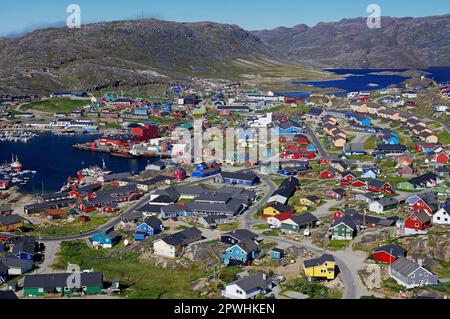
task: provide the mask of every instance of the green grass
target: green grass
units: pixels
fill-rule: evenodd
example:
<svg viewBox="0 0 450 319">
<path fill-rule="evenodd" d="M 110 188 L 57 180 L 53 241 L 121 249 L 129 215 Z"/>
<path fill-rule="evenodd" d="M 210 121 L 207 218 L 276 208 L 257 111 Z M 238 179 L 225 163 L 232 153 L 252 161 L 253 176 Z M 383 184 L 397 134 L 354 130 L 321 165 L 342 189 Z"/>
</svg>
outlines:
<svg viewBox="0 0 450 319">
<path fill-rule="evenodd" d="M 255 225 L 254 224 L 253 229 L 258 230 L 266 230 L 270 227 L 266 224 L 257 224 L 259 225 Z"/>
<path fill-rule="evenodd" d="M 290 284 L 286 286 L 287 289 L 293 291 L 307 295 L 311 299 L 329 299 L 334 296 L 330 296 L 330 292 L 328 288 L 319 284 L 313 282 L 309 282 L 305 276 L 296 280 Z"/>
<path fill-rule="evenodd" d="M 38 111 L 47 112 L 59 112 L 68 113 L 73 111 L 80 107 L 88 105 L 89 101 L 73 100 L 66 98 L 62 98 L 60 99 L 52 99 L 33 102 L 23 105 L 21 109 L 26 110 L 30 110 L 30 109 Z"/>
<path fill-rule="evenodd" d="M 113 217 L 94 213 L 90 215 L 92 219 L 86 223 L 82 223 L 77 219 L 71 223 L 65 224 L 59 223 L 59 224 L 46 227 L 42 226 L 34 226 L 32 231 L 30 235 L 35 235 L 45 237 L 58 237 L 76 235 L 82 232 L 88 232 L 96 229 L 100 226 L 103 225 L 113 218 Z"/>
<path fill-rule="evenodd" d="M 392 278 L 389 278 L 383 282 L 382 286 L 383 288 L 391 290 L 397 292 L 404 291 L 405 289 L 406 288 L 400 285 Z"/>
<path fill-rule="evenodd" d="M 339 250 L 343 250 L 347 248 L 350 244 L 350 241 L 338 240 L 332 240 L 328 243 L 327 248 L 327 249 L 335 251 Z"/>
<path fill-rule="evenodd" d="M 144 263 L 138 260 L 138 254 L 130 253 L 121 254 L 115 251 L 107 250 L 97 250 L 91 249 L 83 242 L 63 242 L 60 251 L 57 255 L 58 258 L 53 267 L 61 270 L 66 269 L 68 263 L 80 265 L 81 269 L 93 269 L 104 274 L 104 280 L 108 281 L 120 277 L 123 285 L 130 286 L 123 292 L 126 297 L 134 299 L 194 299 L 200 297 L 189 287 L 192 282 L 209 275 L 205 268 L 204 263 L 197 263 L 187 268 L 179 268 L 172 270 L 157 266 L 151 263 Z"/>
<path fill-rule="evenodd" d="M 445 130 L 438 135 L 439 141 L 441 144 L 445 145 L 449 145 L 450 143 L 450 133 L 449 133 Z"/>
<path fill-rule="evenodd" d="M 222 232 L 228 232 L 233 231 L 239 229 L 239 225 L 240 226 L 238 222 L 233 222 L 231 223 L 223 224 L 218 226 L 218 230 Z"/>
</svg>

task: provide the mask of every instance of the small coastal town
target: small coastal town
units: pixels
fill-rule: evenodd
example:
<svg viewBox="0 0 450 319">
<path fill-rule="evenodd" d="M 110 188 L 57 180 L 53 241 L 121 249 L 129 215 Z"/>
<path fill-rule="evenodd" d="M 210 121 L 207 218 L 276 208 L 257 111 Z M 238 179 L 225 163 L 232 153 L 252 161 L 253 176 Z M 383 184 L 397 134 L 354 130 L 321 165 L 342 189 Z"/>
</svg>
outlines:
<svg viewBox="0 0 450 319">
<path fill-rule="evenodd" d="M 306 309 L 317 315 L 366 312 L 390 307 L 402 317 L 444 305 L 450 296 L 450 1 L 366 0 L 273 1 L 269 0 L 187 1 L 108 1 L 2 1 L 0 13 L 0 309 L 2 316 L 17 316 L 23 303 L 36 314 L 47 317 L 92 313 L 92 307 L 108 318 L 150 309 L 152 315 L 178 319 L 232 316 L 286 318 Z"/>
<path fill-rule="evenodd" d="M 249 84 L 196 79 L 193 84 L 163 88 L 158 96 L 146 97 L 120 92 L 98 95 L 76 91 L 53 92 L 47 96 L 1 96 L 0 141 L 26 146 L 43 133 L 62 139 L 72 135 L 87 135 L 90 141 L 72 145 L 73 152 L 101 156 L 97 166 L 75 168 L 60 189 L 27 194 L 20 190 L 37 174 L 32 165 L 26 167 L 17 154 L 7 154 L 11 159 L 0 166 L 0 294 L 28 299 L 49 298 L 277 299 L 398 299 L 429 298 L 446 299 L 449 295 L 450 158 L 449 103 L 450 85 L 422 76 L 389 87 L 355 92 L 313 93 L 300 97 L 293 94 L 259 90 Z M 140 159 L 148 162 L 141 172 L 109 170 L 105 157 L 129 161 Z M 227 140 L 230 127 L 235 133 L 226 148 L 216 141 Z M 79 271 L 79 285 L 70 285 L 74 269 Z M 199 132 L 203 143 L 193 142 Z M 269 132 L 272 140 L 265 139 L 262 132 Z M 250 156 L 257 148 L 259 156 Z"/>
</svg>

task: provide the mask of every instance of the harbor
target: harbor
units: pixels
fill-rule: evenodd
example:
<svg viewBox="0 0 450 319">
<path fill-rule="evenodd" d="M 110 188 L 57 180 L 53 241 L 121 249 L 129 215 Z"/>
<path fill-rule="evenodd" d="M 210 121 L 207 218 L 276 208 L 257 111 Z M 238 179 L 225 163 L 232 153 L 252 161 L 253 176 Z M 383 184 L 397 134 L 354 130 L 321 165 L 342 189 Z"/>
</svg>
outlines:
<svg viewBox="0 0 450 319">
<path fill-rule="evenodd" d="M 73 148 L 73 145 L 86 143 L 93 137 L 88 134 L 79 134 L 67 136 L 63 136 L 55 135 L 50 132 L 40 133 L 26 144 L 3 141 L 0 141 L 0 147 L 2 151 L 0 154 L 0 163 L 11 163 L 11 154 L 14 154 L 14 161 L 17 157 L 24 169 L 37 172 L 28 176 L 23 177 L 31 177 L 26 180 L 20 176 L 14 176 L 23 182 L 16 183 L 20 192 L 27 194 L 39 194 L 60 191 L 61 187 L 66 183 L 68 177 L 73 175 L 77 171 L 87 167 L 97 166 L 102 167 L 104 162 L 110 171 L 114 173 L 127 171 L 137 173 L 145 169 L 149 162 L 160 158 L 124 158 L 113 156 L 109 154 L 97 152 L 83 152 Z M 0 173 L 0 181 L 4 178 Z M 20 184 L 28 180 L 27 184 Z"/>
</svg>

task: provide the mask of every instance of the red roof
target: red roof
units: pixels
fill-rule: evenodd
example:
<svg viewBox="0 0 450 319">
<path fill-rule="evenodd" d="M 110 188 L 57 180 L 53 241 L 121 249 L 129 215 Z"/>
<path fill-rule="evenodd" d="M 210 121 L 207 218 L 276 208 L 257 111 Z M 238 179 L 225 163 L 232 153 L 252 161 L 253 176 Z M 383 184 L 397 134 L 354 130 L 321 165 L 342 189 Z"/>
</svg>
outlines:
<svg viewBox="0 0 450 319">
<path fill-rule="evenodd" d="M 280 221 L 284 221 L 289 219 L 293 217 L 293 214 L 288 212 L 284 213 L 282 213 L 275 217 L 276 218 Z"/>
</svg>

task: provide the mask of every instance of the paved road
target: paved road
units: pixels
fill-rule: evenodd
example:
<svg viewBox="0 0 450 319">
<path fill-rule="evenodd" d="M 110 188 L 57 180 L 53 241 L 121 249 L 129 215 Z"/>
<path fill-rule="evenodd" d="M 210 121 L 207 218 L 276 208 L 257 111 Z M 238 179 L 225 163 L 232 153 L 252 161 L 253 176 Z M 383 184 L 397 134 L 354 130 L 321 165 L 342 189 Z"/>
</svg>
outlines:
<svg viewBox="0 0 450 319">
<path fill-rule="evenodd" d="M 266 205 L 273 193 L 278 187 L 274 184 L 272 180 L 263 175 L 259 175 L 261 181 L 264 185 L 264 196 L 258 202 L 251 206 L 251 208 L 246 211 L 243 215 L 238 218 L 241 219 L 242 228 L 251 230 L 253 225 L 260 223 L 262 221 L 255 220 L 252 216 L 256 213 L 265 205 Z"/>
<path fill-rule="evenodd" d="M 348 261 L 338 257 L 336 253 L 328 251 L 313 245 L 305 241 L 301 242 L 298 242 L 291 240 L 278 237 L 263 236 L 259 236 L 260 238 L 273 241 L 277 243 L 284 248 L 287 248 L 293 246 L 306 249 L 311 252 L 318 255 L 329 254 L 333 255 L 339 268 L 340 272 L 340 276 L 344 284 L 344 290 L 343 299 L 359 299 L 363 295 L 365 290 L 364 286 L 361 282 L 358 275 L 353 268 L 346 264 Z"/>
<path fill-rule="evenodd" d="M 320 156 L 323 157 L 328 157 L 329 155 L 328 153 L 322 144 L 322 143 L 314 131 L 309 124 L 305 122 L 304 124 L 306 131 L 307 134 L 310 138 L 317 149 Z"/>
</svg>

